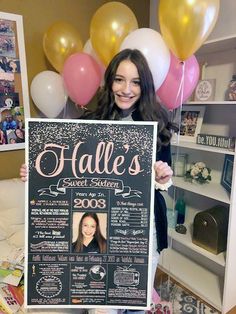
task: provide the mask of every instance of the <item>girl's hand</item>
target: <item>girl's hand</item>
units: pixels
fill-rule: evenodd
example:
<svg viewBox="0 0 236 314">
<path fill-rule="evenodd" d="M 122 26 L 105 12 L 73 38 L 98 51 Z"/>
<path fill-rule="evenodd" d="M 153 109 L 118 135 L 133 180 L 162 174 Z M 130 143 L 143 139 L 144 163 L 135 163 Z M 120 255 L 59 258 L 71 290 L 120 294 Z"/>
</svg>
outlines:
<svg viewBox="0 0 236 314">
<path fill-rule="evenodd" d="M 22 164 L 20 170 L 19 175 L 20 173 L 20 177 L 23 182 L 26 182 L 28 179 L 28 170 L 26 165 L 24 164 Z"/>
<path fill-rule="evenodd" d="M 164 184 L 168 182 L 171 178 L 173 174 L 173 172 L 171 168 L 167 163 L 160 160 L 156 162 L 155 162 L 154 166 L 155 174 L 155 178 L 156 182 L 161 183 L 159 184 Z"/>
</svg>

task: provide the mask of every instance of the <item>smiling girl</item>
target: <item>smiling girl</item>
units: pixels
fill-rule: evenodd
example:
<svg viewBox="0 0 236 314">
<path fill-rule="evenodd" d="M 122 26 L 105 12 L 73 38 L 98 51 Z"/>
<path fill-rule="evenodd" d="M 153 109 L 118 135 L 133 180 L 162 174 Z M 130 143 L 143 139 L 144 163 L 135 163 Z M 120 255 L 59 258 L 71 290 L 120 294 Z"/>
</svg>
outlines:
<svg viewBox="0 0 236 314">
<path fill-rule="evenodd" d="M 92 212 L 87 212 L 85 213 L 84 213 L 80 221 L 78 231 L 78 236 L 75 242 L 72 243 L 72 252 L 91 253 L 105 253 L 106 251 L 106 240 L 102 234 L 100 228 L 99 220 L 97 214 Z"/>
</svg>

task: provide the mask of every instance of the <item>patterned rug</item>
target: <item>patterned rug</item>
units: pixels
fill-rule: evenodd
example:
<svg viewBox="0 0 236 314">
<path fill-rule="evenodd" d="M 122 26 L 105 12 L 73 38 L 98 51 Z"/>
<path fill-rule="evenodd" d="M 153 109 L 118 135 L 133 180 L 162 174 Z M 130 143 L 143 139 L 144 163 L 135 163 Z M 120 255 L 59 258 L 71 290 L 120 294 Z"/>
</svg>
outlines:
<svg viewBox="0 0 236 314">
<path fill-rule="evenodd" d="M 168 307 L 172 308 L 168 312 L 164 310 L 156 311 L 154 308 L 157 308 L 157 305 L 152 309 L 155 310 L 149 312 L 157 313 L 187 314 L 191 313 L 196 314 L 218 314 L 221 313 L 211 308 L 193 295 L 192 295 L 181 287 L 175 283 L 169 280 L 162 283 L 157 289 L 157 291 L 161 299 L 160 305 L 161 304 L 163 309 Z"/>
</svg>

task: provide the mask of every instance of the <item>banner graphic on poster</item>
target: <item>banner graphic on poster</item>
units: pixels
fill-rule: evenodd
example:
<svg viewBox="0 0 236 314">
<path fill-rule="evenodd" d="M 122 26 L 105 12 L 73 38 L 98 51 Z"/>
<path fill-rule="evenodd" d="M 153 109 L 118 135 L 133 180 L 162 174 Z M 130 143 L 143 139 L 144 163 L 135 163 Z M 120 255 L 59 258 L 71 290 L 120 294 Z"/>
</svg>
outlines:
<svg viewBox="0 0 236 314">
<path fill-rule="evenodd" d="M 27 307 L 46 308 L 50 307 L 59 308 L 73 307 L 78 308 L 113 308 L 148 309 L 151 299 L 151 263 L 154 196 L 154 182 L 153 165 L 155 161 L 155 154 L 157 123 L 151 122 L 66 120 L 50 119 L 27 119 L 26 153 L 29 175 L 26 196 L 27 215 L 26 220 L 27 243 L 26 262 L 26 284 L 25 303 Z"/>
</svg>

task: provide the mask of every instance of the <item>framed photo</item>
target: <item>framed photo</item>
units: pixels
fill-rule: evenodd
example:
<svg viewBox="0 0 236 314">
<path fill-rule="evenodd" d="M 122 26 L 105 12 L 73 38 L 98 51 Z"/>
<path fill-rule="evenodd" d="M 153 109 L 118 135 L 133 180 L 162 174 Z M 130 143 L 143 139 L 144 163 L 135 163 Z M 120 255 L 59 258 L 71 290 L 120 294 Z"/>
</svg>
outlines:
<svg viewBox="0 0 236 314">
<path fill-rule="evenodd" d="M 197 135 L 200 133 L 201 128 L 205 111 L 205 107 L 203 106 L 183 106 L 181 113 L 180 130 L 180 138 L 185 141 L 189 141 L 196 142 Z"/>
<path fill-rule="evenodd" d="M 221 185 L 229 192 L 231 192 L 232 177 L 233 169 L 234 156 L 232 155 L 228 155 L 228 153 L 225 157 L 223 169 L 221 180 Z"/>
<path fill-rule="evenodd" d="M 0 12 L 0 151 L 23 149 L 25 148 L 25 118 L 29 117 L 29 105 L 28 84 L 26 64 L 25 50 L 23 28 L 23 21 L 22 16 L 8 13 Z"/>
</svg>

